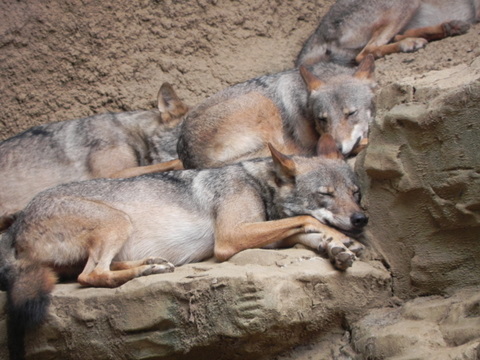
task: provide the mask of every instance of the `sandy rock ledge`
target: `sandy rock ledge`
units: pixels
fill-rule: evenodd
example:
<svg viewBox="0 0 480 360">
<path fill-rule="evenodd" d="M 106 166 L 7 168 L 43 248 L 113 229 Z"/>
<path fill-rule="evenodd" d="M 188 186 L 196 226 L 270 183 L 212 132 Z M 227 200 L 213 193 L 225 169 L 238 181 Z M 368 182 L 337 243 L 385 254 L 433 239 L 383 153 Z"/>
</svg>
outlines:
<svg viewBox="0 0 480 360">
<path fill-rule="evenodd" d="M 367 313 L 368 309 L 382 306 L 391 296 L 390 274 L 377 262 L 357 262 L 346 272 L 335 271 L 329 262 L 310 250 L 300 249 L 281 250 L 247 250 L 237 255 L 228 262 L 217 264 L 212 261 L 178 267 L 174 273 L 138 278 L 117 289 L 80 288 L 77 284 L 61 284 L 55 289 L 48 322 L 28 337 L 28 359 L 254 359 L 268 358 L 299 343 L 306 343 L 315 336 L 348 325 Z M 2 312 L 0 326 L 1 342 L 5 341 L 5 315 Z M 0 358 L 7 358 L 6 344 L 0 344 Z M 5 303 L 5 293 L 0 293 L 0 303 Z"/>
</svg>

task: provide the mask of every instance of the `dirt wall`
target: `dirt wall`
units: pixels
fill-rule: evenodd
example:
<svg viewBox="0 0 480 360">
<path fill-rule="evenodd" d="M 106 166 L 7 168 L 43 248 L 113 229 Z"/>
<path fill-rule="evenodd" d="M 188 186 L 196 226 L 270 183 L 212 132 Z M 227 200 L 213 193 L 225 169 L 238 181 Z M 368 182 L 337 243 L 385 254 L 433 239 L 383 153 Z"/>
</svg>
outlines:
<svg viewBox="0 0 480 360">
<path fill-rule="evenodd" d="M 2 110 L 0 114 L 0 140 L 36 124 L 81 117 L 100 113 L 153 108 L 156 103 L 155 97 L 162 82 L 168 81 L 177 89 L 180 96 L 192 105 L 228 85 L 267 73 L 275 72 L 291 67 L 302 42 L 315 27 L 317 20 L 326 10 L 332 1 L 274 1 L 225 1 L 209 0 L 187 1 L 122 1 L 104 2 L 79 0 L 15 1 L 8 0 L 0 2 L 0 91 L 2 95 Z"/>
</svg>

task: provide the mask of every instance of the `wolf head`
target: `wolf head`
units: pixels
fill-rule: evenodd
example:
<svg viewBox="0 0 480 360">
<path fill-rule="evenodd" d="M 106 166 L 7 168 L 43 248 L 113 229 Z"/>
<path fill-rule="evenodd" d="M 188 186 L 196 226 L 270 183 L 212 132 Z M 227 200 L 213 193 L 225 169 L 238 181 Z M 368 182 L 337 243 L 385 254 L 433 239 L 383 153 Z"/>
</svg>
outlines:
<svg viewBox="0 0 480 360">
<path fill-rule="evenodd" d="M 375 114 L 373 89 L 375 85 L 374 76 L 374 61 L 373 56 L 367 56 L 361 63 L 353 75 L 344 74 L 335 76 L 325 82 L 320 79 L 303 66 L 300 67 L 300 72 L 309 92 L 309 99 L 308 106 L 315 123 L 315 127 L 319 134 L 331 134 L 342 154 L 346 156 L 350 154 L 360 142 L 368 136 L 369 125 Z"/>
<path fill-rule="evenodd" d="M 275 202 L 282 218 L 302 215 L 310 215 L 323 223 L 331 226 L 349 235 L 359 234 L 368 223 L 368 218 L 360 207 L 360 190 L 354 173 L 344 160 L 342 155 L 338 150 L 335 142 L 329 134 L 323 134 L 320 139 L 317 148 L 317 157 L 308 158 L 295 156 L 291 157 L 285 155 L 270 146 L 275 169 L 276 183 L 278 187 L 277 198 Z"/>
</svg>

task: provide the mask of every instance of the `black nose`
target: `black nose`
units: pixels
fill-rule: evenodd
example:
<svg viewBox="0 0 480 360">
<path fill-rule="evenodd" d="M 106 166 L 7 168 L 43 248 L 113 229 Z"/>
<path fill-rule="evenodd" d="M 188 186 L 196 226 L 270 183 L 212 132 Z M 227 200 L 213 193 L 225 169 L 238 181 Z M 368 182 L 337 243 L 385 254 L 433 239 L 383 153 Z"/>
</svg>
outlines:
<svg viewBox="0 0 480 360">
<path fill-rule="evenodd" d="M 353 226 L 357 228 L 361 228 L 365 227 L 368 223 L 368 218 L 364 213 L 360 212 L 355 212 L 351 217 L 351 222 Z"/>
</svg>

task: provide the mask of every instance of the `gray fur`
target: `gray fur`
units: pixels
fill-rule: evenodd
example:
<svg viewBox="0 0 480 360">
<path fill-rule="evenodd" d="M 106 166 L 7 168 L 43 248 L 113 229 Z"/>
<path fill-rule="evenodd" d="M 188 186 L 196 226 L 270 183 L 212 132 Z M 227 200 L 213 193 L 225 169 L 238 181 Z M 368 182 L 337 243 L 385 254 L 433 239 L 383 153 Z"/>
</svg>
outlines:
<svg viewBox="0 0 480 360">
<path fill-rule="evenodd" d="M 58 184 L 101 177 L 107 177 L 120 170 L 127 168 L 153 164 L 175 159 L 180 118 L 167 121 L 162 120 L 162 112 L 156 110 L 126 112 L 113 114 L 102 114 L 86 118 L 70 120 L 36 126 L 0 143 L 0 216 L 9 215 L 23 208 L 36 193 Z"/>
<path fill-rule="evenodd" d="M 335 64 L 319 63 L 309 68 L 311 72 L 327 84 L 316 91 L 310 93 L 298 69 L 293 69 L 270 75 L 259 77 L 230 87 L 212 96 L 189 112 L 183 123 L 177 149 L 179 157 L 186 168 L 200 168 L 220 166 L 237 161 L 258 157 L 266 148 L 266 140 L 239 153 L 226 160 L 217 160 L 204 150 L 215 140 L 218 125 L 229 112 L 227 102 L 234 102 L 242 96 L 254 93 L 261 94 L 272 101 L 280 113 L 283 129 L 284 141 L 292 144 L 299 150 L 295 153 L 313 155 L 320 135 L 326 133 L 332 134 L 340 147 L 345 139 L 335 136 L 335 128 L 344 119 L 344 109 L 355 107 L 359 110 L 354 122 L 368 125 L 375 115 L 373 89 L 375 85 L 373 80 L 358 79 L 354 77 L 355 69 L 349 68 Z M 319 114 L 327 112 L 329 117 L 326 123 L 319 120 Z M 236 128 L 235 124 L 242 124 L 245 119 L 237 118 L 231 128 Z M 243 104 L 239 102 L 238 106 L 248 108 L 252 104 Z M 231 137 L 233 139 L 240 134 L 232 130 Z M 221 146 L 226 147 L 230 145 L 226 143 Z M 247 136 L 242 131 L 241 136 Z M 344 153 L 348 155 L 351 149 Z"/>
<path fill-rule="evenodd" d="M 296 67 L 302 64 L 310 64 L 321 61 L 330 61 L 351 66 L 355 64 L 355 58 L 366 45 L 372 37 L 373 32 L 383 24 L 380 20 L 385 13 L 396 14 L 399 24 L 396 32 L 400 34 L 409 29 L 431 26 L 454 20 L 470 23 L 480 20 L 480 1 L 476 0 L 401 0 L 337 0 L 321 20 L 316 30 L 307 40 L 299 53 L 295 62 Z M 393 39 L 384 39 L 386 43 Z"/>
<path fill-rule="evenodd" d="M 278 184 L 278 176 L 270 159 L 259 159 L 214 169 L 190 170 L 151 174 L 128 179 L 97 179 L 60 185 L 38 194 L 22 212 L 19 218 L 8 231 L 17 244 L 33 239 L 24 238 L 24 231 L 32 236 L 31 226 L 38 227 L 39 241 L 51 242 L 52 255 L 56 264 L 61 265 L 60 260 L 70 264 L 85 260 L 87 253 L 83 253 L 84 258 L 78 258 L 78 252 L 69 250 L 62 253 L 56 242 L 69 235 L 67 223 L 53 228 L 49 220 L 63 216 L 67 219 L 70 213 L 77 218 L 95 216 L 96 203 L 119 210 L 127 214 L 133 225 L 133 232 L 128 244 L 134 244 L 141 240 L 149 245 L 138 244 L 148 250 L 144 257 L 163 257 L 175 265 L 202 260 L 213 255 L 214 233 L 216 215 L 227 199 L 249 196 L 251 203 L 264 210 L 255 217 L 257 222 L 273 220 L 302 215 L 316 216 L 315 211 L 321 208 L 347 218 L 351 216 L 353 208 L 339 206 L 342 202 L 354 204 L 354 209 L 358 211 L 358 199 L 354 197 L 358 187 L 356 179 L 350 167 L 341 160 L 294 157 L 301 174 L 295 178 L 295 184 Z M 114 259 L 119 261 L 136 260 L 129 254 L 142 252 L 137 248 L 133 250 L 123 250 Z M 318 191 L 323 187 L 335 188 L 336 201 L 331 202 Z M 354 230 L 353 225 L 340 222 L 331 224 L 348 233 Z M 317 221 L 330 222 L 325 219 L 317 216 Z M 312 169 L 302 173 L 302 168 Z M 125 249 L 137 245 L 125 245 Z M 179 212 L 185 215 L 178 219 Z"/>
</svg>

